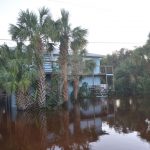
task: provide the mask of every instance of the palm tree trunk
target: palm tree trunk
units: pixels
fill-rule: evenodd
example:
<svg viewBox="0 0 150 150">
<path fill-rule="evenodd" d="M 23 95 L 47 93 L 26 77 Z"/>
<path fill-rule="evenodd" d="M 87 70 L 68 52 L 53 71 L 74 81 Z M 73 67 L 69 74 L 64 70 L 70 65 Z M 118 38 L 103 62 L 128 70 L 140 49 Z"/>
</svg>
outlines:
<svg viewBox="0 0 150 150">
<path fill-rule="evenodd" d="M 38 104 L 40 108 L 44 108 L 46 105 L 46 89 L 45 78 L 45 74 L 44 69 L 42 65 L 39 65 L 38 69 L 40 70 L 38 70 L 39 74 L 38 87 Z"/>
<path fill-rule="evenodd" d="M 74 99 L 77 100 L 78 94 L 78 87 L 79 83 L 78 79 L 74 79 Z"/>
<path fill-rule="evenodd" d="M 63 124 L 62 125 L 63 131 L 62 138 L 63 136 L 62 140 L 63 138 L 63 145 L 64 143 L 63 147 L 64 145 L 64 150 L 68 150 L 69 148 L 69 140 L 70 142 L 69 133 L 69 111 L 68 110 L 64 110 L 62 118 L 63 120 L 62 119 Z"/>
<path fill-rule="evenodd" d="M 20 110 L 24 110 L 24 96 L 21 91 L 17 91 L 16 95 L 17 109 Z"/>
<path fill-rule="evenodd" d="M 74 52 L 73 55 L 73 61 L 72 59 L 73 66 L 72 70 L 73 80 L 74 96 L 74 99 L 77 100 L 78 94 L 79 79 L 79 70 L 80 66 L 79 68 L 80 64 L 78 57 L 79 57 L 77 53 L 77 51 L 72 51 Z"/>
<path fill-rule="evenodd" d="M 63 67 L 64 69 L 62 77 L 63 75 L 63 97 L 64 101 L 68 101 L 68 86 L 67 75 L 68 77 L 67 72 L 67 65 L 66 61 Z"/>
<path fill-rule="evenodd" d="M 23 110 L 27 109 L 28 105 L 27 102 L 28 104 L 29 98 L 29 97 L 27 93 L 20 90 L 18 90 L 16 94 L 17 108 L 19 110 Z"/>
<path fill-rule="evenodd" d="M 80 125 L 81 118 L 80 113 L 80 106 L 78 102 L 77 100 L 74 105 L 74 133 L 76 138 L 76 135 L 78 139 L 78 136 L 81 130 Z"/>
<path fill-rule="evenodd" d="M 67 42 L 65 43 L 61 43 L 60 46 L 60 59 L 59 57 L 60 61 L 59 59 L 61 70 L 61 76 L 63 81 L 62 92 L 63 99 L 65 102 L 68 101 L 68 68 L 67 63 L 68 65 L 67 61 L 68 62 L 67 58 L 68 52 L 68 44 Z"/>
<path fill-rule="evenodd" d="M 39 113 L 39 117 L 40 127 L 41 141 L 41 146 L 40 144 L 41 147 L 40 148 L 44 150 L 45 149 L 47 149 L 47 141 L 48 143 L 47 138 L 47 133 L 48 135 L 47 130 L 47 119 L 46 112 L 42 112 L 44 111 L 40 112 Z"/>
</svg>

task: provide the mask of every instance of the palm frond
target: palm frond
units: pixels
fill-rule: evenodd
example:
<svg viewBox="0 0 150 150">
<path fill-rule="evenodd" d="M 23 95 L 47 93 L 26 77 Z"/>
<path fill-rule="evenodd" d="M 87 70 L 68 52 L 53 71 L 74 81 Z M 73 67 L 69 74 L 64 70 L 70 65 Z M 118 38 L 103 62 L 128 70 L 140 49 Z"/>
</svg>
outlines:
<svg viewBox="0 0 150 150">
<path fill-rule="evenodd" d="M 69 12 L 63 9 L 61 11 L 61 26 L 63 33 L 67 34 L 68 36 L 70 33 L 70 31 L 71 27 L 70 29 L 69 18 Z"/>
<path fill-rule="evenodd" d="M 39 18 L 40 16 L 39 20 L 40 26 L 43 26 L 45 20 L 48 15 L 49 17 L 49 9 L 47 8 L 43 7 L 39 9 L 39 16 L 40 14 Z"/>
<path fill-rule="evenodd" d="M 38 27 L 38 20 L 37 15 L 33 12 L 31 10 L 31 13 L 28 9 L 25 11 L 20 11 L 18 21 L 18 23 L 17 23 L 19 27 L 27 31 L 28 35 L 29 36 L 33 36 L 31 35 L 35 32 L 32 31 L 36 31 Z"/>
<path fill-rule="evenodd" d="M 72 33 L 72 37 L 71 48 L 74 52 L 77 51 L 81 50 L 82 49 L 86 46 L 87 42 L 86 38 L 87 34 L 87 30 L 85 29 L 80 28 L 82 27 L 77 27 L 73 29 Z"/>
</svg>

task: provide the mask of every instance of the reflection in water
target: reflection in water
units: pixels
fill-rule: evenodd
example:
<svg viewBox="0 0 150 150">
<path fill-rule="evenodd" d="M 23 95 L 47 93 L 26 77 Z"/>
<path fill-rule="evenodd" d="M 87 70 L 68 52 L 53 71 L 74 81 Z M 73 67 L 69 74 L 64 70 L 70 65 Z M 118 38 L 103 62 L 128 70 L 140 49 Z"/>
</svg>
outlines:
<svg viewBox="0 0 150 150">
<path fill-rule="evenodd" d="M 116 109 L 117 108 L 121 107 L 120 106 L 120 99 L 116 99 L 115 102 Z"/>
<path fill-rule="evenodd" d="M 5 108 L 1 106 L 0 113 L 0 149 L 5 150 L 60 150 L 89 150 L 89 149 L 122 150 L 136 150 L 139 146 L 141 150 L 145 150 L 149 149 L 150 135 L 150 127 L 149 120 L 150 110 L 149 106 L 150 102 L 146 100 L 135 99 L 128 98 L 130 99 L 119 99 L 115 100 L 111 99 L 108 100 L 104 99 L 97 99 L 89 100 L 85 99 L 80 102 L 81 103 L 77 102 L 70 106 L 68 110 L 66 109 L 44 112 L 46 111 L 34 112 L 17 112 L 15 116 L 11 113 L 6 111 L 4 112 Z M 135 142 L 131 143 L 131 138 Z M 118 140 L 120 141 L 118 144 Z M 145 141 L 141 140 L 144 139 Z"/>
<path fill-rule="evenodd" d="M 147 127 L 147 131 L 146 129 L 147 133 L 150 131 L 150 120 L 148 120 L 148 118 L 144 121 L 146 122 L 148 126 Z"/>
</svg>

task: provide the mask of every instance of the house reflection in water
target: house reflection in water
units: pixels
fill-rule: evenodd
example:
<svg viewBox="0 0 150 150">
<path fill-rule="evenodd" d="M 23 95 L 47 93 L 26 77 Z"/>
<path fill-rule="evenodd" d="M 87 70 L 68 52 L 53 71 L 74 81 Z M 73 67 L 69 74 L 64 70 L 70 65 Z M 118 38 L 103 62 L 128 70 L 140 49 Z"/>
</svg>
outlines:
<svg viewBox="0 0 150 150">
<path fill-rule="evenodd" d="M 59 123 L 54 123 L 50 122 L 53 124 L 60 124 L 59 133 L 62 133 L 59 135 L 53 132 L 49 131 L 48 135 L 49 139 L 49 148 L 52 146 L 56 145 L 64 148 L 65 149 L 88 149 L 89 147 L 89 143 L 95 141 L 97 141 L 100 135 L 106 134 L 106 132 L 102 130 L 102 121 L 100 117 L 100 116 L 104 114 L 103 111 L 102 105 L 100 100 L 94 100 L 94 102 L 92 104 L 90 100 L 85 100 L 81 102 L 83 103 L 75 103 L 70 109 L 70 111 L 63 111 L 63 113 L 59 114 L 60 116 L 59 115 L 60 118 Z M 55 119 L 51 119 L 51 121 L 56 121 Z M 57 140 L 57 145 L 56 143 Z"/>
</svg>

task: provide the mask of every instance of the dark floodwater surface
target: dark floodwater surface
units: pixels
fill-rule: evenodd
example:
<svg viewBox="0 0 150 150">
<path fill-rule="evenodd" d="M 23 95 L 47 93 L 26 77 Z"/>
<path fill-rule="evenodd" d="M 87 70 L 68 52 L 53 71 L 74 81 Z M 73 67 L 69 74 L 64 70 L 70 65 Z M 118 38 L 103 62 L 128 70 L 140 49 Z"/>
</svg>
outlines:
<svg viewBox="0 0 150 150">
<path fill-rule="evenodd" d="M 69 104 L 69 109 L 63 109 L 54 111 L 28 112 L 24 112 L 6 111 L 2 104 L 0 110 L 0 150 L 150 150 L 150 100 L 133 99 L 109 99 L 87 100 L 85 99 L 80 102 L 73 105 Z"/>
</svg>

